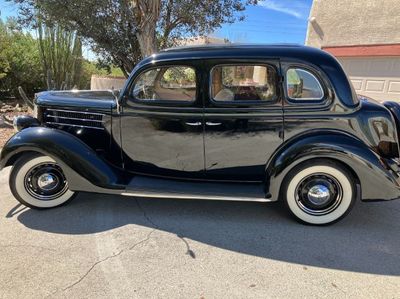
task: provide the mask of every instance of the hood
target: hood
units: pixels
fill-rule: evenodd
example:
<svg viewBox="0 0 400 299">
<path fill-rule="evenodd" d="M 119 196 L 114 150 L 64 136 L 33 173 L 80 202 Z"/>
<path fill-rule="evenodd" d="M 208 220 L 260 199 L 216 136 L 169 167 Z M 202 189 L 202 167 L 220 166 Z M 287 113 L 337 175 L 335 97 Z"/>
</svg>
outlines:
<svg viewBox="0 0 400 299">
<path fill-rule="evenodd" d="M 116 100 L 111 90 L 97 91 L 77 91 L 72 90 L 68 91 L 46 91 L 35 94 L 35 104 L 39 106 L 54 107 L 61 107 L 96 109 L 105 109 L 109 110 L 116 107 Z"/>
</svg>

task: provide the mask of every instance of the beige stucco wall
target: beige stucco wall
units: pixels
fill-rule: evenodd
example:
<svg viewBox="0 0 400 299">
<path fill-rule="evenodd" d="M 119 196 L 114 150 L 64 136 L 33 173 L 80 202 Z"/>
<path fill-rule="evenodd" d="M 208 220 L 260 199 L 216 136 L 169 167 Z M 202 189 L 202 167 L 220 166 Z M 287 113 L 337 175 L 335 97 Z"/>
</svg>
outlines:
<svg viewBox="0 0 400 299">
<path fill-rule="evenodd" d="M 91 84 L 90 86 L 91 90 L 106 90 L 111 89 L 120 90 L 124 86 L 126 79 L 125 77 L 102 76 L 93 75 L 92 74 L 91 80 Z"/>
<path fill-rule="evenodd" d="M 226 39 L 219 38 L 208 36 L 199 36 L 195 37 L 192 37 L 184 39 L 177 43 L 182 46 L 192 46 L 210 44 L 225 44 L 230 42 Z"/>
<path fill-rule="evenodd" d="M 320 48 L 326 47 L 400 44 L 400 0 L 314 0 L 310 14 L 306 40 L 306 45 Z M 347 57 L 337 57 L 352 82 L 357 93 L 368 96 L 378 100 L 391 100 L 400 101 L 400 55 L 386 57 L 382 56 L 359 57 L 355 56 Z"/>
<path fill-rule="evenodd" d="M 314 0 L 310 14 L 309 23 L 306 40 L 306 45 L 317 47 L 359 45 L 390 44 L 400 43 L 400 0 Z"/>
</svg>

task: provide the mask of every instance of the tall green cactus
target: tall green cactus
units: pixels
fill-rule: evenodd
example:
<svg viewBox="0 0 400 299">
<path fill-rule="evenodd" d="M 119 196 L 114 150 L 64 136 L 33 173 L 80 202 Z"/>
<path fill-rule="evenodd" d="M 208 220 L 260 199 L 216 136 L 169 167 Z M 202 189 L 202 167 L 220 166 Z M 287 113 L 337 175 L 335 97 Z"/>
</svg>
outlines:
<svg viewBox="0 0 400 299">
<path fill-rule="evenodd" d="M 76 32 L 63 29 L 61 26 L 57 24 L 49 26 L 39 20 L 38 25 L 38 36 L 39 50 L 43 68 L 43 72 L 48 89 L 50 90 L 59 89 L 70 89 L 75 86 L 79 86 L 79 81 L 82 70 L 82 44 L 80 39 Z"/>
</svg>

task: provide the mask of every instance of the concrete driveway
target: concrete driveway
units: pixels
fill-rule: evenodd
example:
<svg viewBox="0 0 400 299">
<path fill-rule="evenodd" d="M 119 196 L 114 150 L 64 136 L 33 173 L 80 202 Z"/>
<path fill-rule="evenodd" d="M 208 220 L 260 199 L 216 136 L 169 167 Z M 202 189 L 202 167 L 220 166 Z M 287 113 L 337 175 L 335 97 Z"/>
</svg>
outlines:
<svg viewBox="0 0 400 299">
<path fill-rule="evenodd" d="M 347 218 L 333 226 L 317 227 L 301 225 L 289 218 L 279 204 L 170 200 L 155 200 L 92 194 L 81 194 L 67 206 L 51 210 L 41 211 L 31 210 L 18 204 L 11 194 L 7 184 L 9 169 L 0 172 L 0 298 L 7 298 L 111 298 L 306 298 L 360 297 L 369 298 L 400 298 L 400 201 L 377 203 L 358 203 Z"/>
</svg>

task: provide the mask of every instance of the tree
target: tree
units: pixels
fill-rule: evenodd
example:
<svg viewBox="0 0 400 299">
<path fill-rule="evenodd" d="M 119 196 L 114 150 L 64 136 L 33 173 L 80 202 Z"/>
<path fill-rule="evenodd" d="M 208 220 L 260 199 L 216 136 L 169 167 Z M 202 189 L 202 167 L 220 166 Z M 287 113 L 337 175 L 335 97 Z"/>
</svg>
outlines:
<svg viewBox="0 0 400 299">
<path fill-rule="evenodd" d="M 107 74 L 121 75 L 112 65 L 107 67 L 82 59 L 81 50 L 81 45 L 74 34 L 60 31 L 56 33 L 58 29 L 42 27 L 42 38 L 34 38 L 30 33 L 19 30 L 17 24 L 11 19 L 4 23 L 0 19 L 0 95 L 19 97 L 18 86 L 21 86 L 31 99 L 34 93 L 46 89 L 47 73 L 51 72 L 51 79 L 56 83 L 49 88 L 60 88 L 62 83 L 68 87 L 76 86 L 81 89 L 86 89 L 90 88 L 90 82 L 92 74 L 109 75 Z M 70 56 L 63 56 L 63 53 L 68 52 L 68 43 L 64 39 L 67 35 L 69 39 L 76 40 L 70 46 Z M 49 31 L 54 39 L 48 40 Z M 40 44 L 42 44 L 42 51 L 45 53 L 41 55 Z M 63 47 L 59 42 L 64 40 Z M 71 58 L 78 57 L 75 61 Z M 55 40 L 58 35 L 58 41 Z"/>
<path fill-rule="evenodd" d="M 25 33 L 17 29 L 15 22 L 9 19 L 6 23 L 0 22 L 0 35 L 1 39 L 0 46 L 0 89 L 2 92 L 6 92 L 18 97 L 18 86 L 22 86 L 24 90 L 28 91 L 29 96 L 32 96 L 34 92 L 43 89 L 43 82 L 41 74 L 41 67 L 37 41 L 32 37 L 30 33 Z"/>
<path fill-rule="evenodd" d="M 74 86 L 78 87 L 82 71 L 82 63 L 83 59 L 82 54 L 82 46 L 81 41 L 76 32 L 64 30 L 60 25 L 56 24 L 48 27 L 45 23 L 39 22 L 38 25 L 38 40 L 40 56 L 42 64 L 43 73 L 46 78 L 47 89 L 70 89 Z"/>
<path fill-rule="evenodd" d="M 258 0 L 86 0 L 82 1 L 68 0 L 7 0 L 17 2 L 20 6 L 20 23 L 24 25 L 33 26 L 37 25 L 35 21 L 35 15 L 39 12 L 42 18 L 48 22 L 58 23 L 71 30 L 76 30 L 85 40 L 91 48 L 105 59 L 119 66 L 126 76 L 141 58 L 150 55 L 160 49 L 175 45 L 183 38 L 209 34 L 224 23 L 230 23 L 244 18 L 243 12 L 247 5 L 257 4 Z"/>
<path fill-rule="evenodd" d="M 10 64 L 8 60 L 10 49 L 10 39 L 7 33 L 6 27 L 5 26 L 1 19 L 0 20 L 0 71 L 0 79 L 4 78 L 7 74 L 8 73 L 10 68 Z"/>
<path fill-rule="evenodd" d="M 138 41 L 140 48 L 142 56 L 148 56 L 155 52 L 157 48 L 156 36 L 156 32 L 157 22 L 160 16 L 161 0 L 131 0 L 131 8 L 133 12 L 134 21 L 136 26 L 136 37 Z"/>
</svg>

